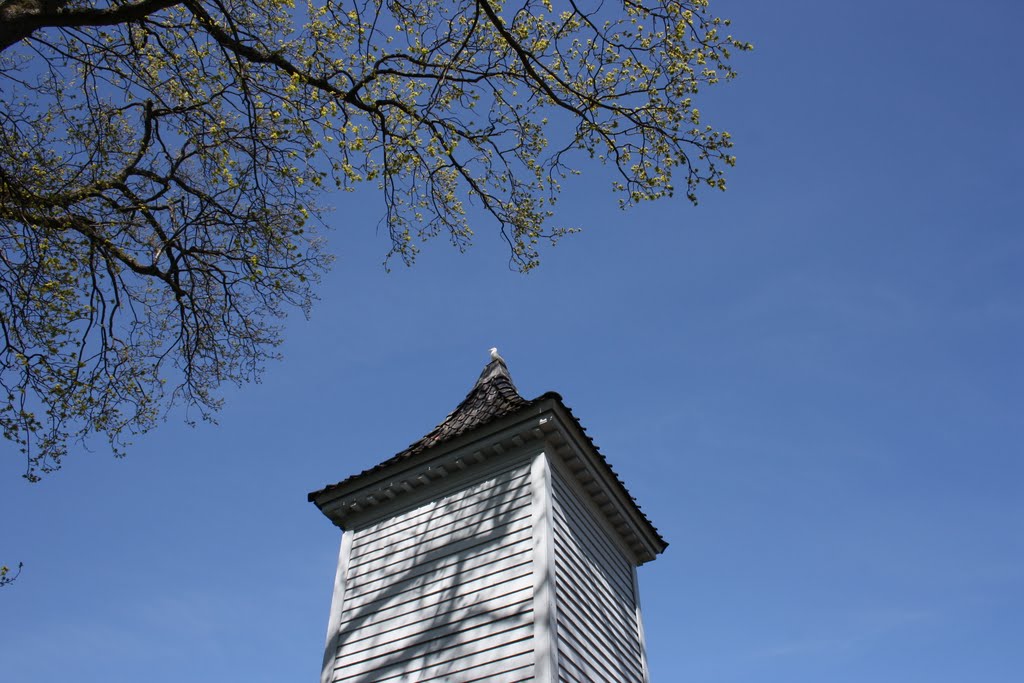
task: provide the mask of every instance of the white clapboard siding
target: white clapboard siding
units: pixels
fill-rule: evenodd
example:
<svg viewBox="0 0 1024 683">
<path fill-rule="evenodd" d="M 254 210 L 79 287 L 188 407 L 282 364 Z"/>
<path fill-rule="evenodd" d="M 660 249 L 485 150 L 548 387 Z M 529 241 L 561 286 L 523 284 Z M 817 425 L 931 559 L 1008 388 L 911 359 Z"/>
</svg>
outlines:
<svg viewBox="0 0 1024 683">
<path fill-rule="evenodd" d="M 516 554 L 523 550 L 522 546 L 531 542 L 530 529 L 512 532 L 496 543 L 486 540 L 476 545 L 464 548 L 465 555 L 450 556 L 441 561 L 426 566 L 413 560 L 392 566 L 391 571 L 364 575 L 361 582 L 352 581 L 349 597 L 355 599 L 371 600 L 374 596 L 379 597 L 381 592 L 395 593 L 404 590 L 422 590 L 425 585 L 446 579 L 446 573 L 458 573 L 488 567 L 487 571 L 492 572 L 498 569 L 492 566 L 502 562 L 501 556 L 495 554 L 495 550 L 503 550 L 509 554 Z M 395 572 L 400 572 L 403 580 L 396 582 L 393 576 Z"/>
<path fill-rule="evenodd" d="M 643 683 L 644 677 L 640 636 L 635 599 L 633 566 L 618 547 L 607 535 L 605 528 L 556 470 L 552 474 L 552 500 L 554 543 L 558 670 L 558 680 L 573 683 Z"/>
<path fill-rule="evenodd" d="M 374 683 L 392 681 L 498 681 L 509 683 L 533 679 L 533 548 L 529 468 L 528 464 L 496 474 L 444 497 L 354 531 L 345 572 L 343 598 L 331 680 L 340 683 Z"/>
<path fill-rule="evenodd" d="M 460 520 L 474 518 L 489 505 L 509 505 L 514 497 L 528 495 L 523 474 L 508 480 L 489 480 L 458 492 L 439 501 L 432 501 L 409 513 L 389 519 L 362 530 L 361 535 L 365 538 L 367 534 L 372 535 L 373 541 L 363 543 L 357 548 L 353 548 L 351 556 L 354 559 L 374 550 L 394 544 L 396 536 L 406 539 L 414 538 L 418 534 L 438 527 L 439 523 L 450 524 Z"/>
</svg>

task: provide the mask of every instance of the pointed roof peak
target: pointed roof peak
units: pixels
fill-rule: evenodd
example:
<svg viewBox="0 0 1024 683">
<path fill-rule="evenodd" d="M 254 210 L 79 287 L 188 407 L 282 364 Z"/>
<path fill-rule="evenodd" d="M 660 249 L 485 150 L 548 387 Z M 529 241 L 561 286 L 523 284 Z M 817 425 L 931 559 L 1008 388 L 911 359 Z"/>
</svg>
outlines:
<svg viewBox="0 0 1024 683">
<path fill-rule="evenodd" d="M 497 352 L 497 348 L 493 346 L 490 350 L 491 361 L 484 368 L 470 393 L 470 397 L 474 391 L 483 385 L 496 380 L 500 378 L 508 382 L 511 386 L 513 391 L 518 395 L 518 393 L 511 378 L 507 365 L 503 358 Z"/>
<path fill-rule="evenodd" d="M 388 460 L 368 471 L 374 471 L 450 441 L 502 417 L 516 412 L 530 403 L 520 395 L 511 378 L 504 360 L 491 348 L 492 360 L 485 366 L 481 374 L 467 395 L 445 419 L 424 436 Z"/>
<path fill-rule="evenodd" d="M 395 497 L 396 492 L 384 478 L 388 472 L 400 472 L 404 462 L 416 467 L 426 466 L 449 455 L 451 450 L 465 446 L 475 438 L 489 437 L 498 429 L 507 428 L 522 415 L 533 437 L 546 439 L 554 435 L 574 447 L 570 449 L 592 465 L 573 471 L 594 472 L 623 503 L 638 525 L 640 535 L 647 539 L 649 552 L 641 550 L 640 564 L 663 551 L 667 544 L 651 523 L 586 431 L 558 393 L 549 391 L 528 401 L 521 396 L 513 383 L 504 359 L 492 347 L 491 358 L 466 396 L 445 419 L 423 437 L 390 458 L 356 475 L 308 494 L 308 498 L 341 527 L 348 513 L 332 506 L 363 487 L 384 486 L 386 493 L 376 492 L 369 496 L 370 505 Z M 533 419 L 540 419 L 540 423 L 530 423 L 525 418 L 530 408 Z M 546 424 L 543 434 L 536 428 Z M 429 481 L 425 475 L 416 480 Z M 556 448 L 552 457 L 556 457 L 560 449 Z"/>
</svg>

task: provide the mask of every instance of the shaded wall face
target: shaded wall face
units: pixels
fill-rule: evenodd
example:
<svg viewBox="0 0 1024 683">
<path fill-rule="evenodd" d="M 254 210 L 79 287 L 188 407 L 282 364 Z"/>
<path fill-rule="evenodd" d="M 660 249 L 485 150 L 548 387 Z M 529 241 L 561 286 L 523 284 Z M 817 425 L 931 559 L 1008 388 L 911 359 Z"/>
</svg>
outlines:
<svg viewBox="0 0 1024 683">
<path fill-rule="evenodd" d="M 533 679 L 533 579 L 530 465 L 525 463 L 366 527 L 349 531 L 347 559 L 343 551 L 344 570 L 340 619 L 333 642 L 333 664 L 329 663 L 324 680 L 348 683 L 382 683 L 387 681 L 478 680 L 520 681 Z"/>
<path fill-rule="evenodd" d="M 555 572 L 556 633 L 559 681 L 577 682 L 610 681 L 625 683 L 646 681 L 636 597 L 634 566 L 608 537 L 604 527 L 556 469 L 552 477 L 552 500 Z"/>
</svg>

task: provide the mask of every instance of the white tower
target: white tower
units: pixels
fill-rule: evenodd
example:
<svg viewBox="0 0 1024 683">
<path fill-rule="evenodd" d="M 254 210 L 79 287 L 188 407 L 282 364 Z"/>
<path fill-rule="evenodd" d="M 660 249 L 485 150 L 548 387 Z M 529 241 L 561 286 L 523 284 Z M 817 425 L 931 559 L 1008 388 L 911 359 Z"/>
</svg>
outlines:
<svg viewBox="0 0 1024 683">
<path fill-rule="evenodd" d="M 308 496 L 343 532 L 321 683 L 371 683 L 419 681 L 566 681 L 624 683 L 648 681 L 635 567 L 654 558 L 667 546 L 557 393 L 550 392 L 528 401 L 519 395 L 500 356 L 493 357 L 464 401 L 428 435 L 377 466 Z"/>
</svg>

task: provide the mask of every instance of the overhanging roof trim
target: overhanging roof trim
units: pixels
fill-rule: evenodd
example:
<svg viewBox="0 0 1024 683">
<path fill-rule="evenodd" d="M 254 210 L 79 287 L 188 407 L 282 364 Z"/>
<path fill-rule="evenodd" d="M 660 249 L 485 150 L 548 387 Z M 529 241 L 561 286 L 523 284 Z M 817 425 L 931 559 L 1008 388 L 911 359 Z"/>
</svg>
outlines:
<svg viewBox="0 0 1024 683">
<path fill-rule="evenodd" d="M 547 392 L 533 399 L 524 399 L 515 388 L 504 362 L 499 359 L 488 364 L 467 396 L 445 419 L 423 437 L 385 461 L 341 481 L 308 494 L 308 500 L 321 508 L 334 496 L 327 496 L 333 493 L 341 494 L 343 489 L 350 491 L 379 478 L 388 470 L 397 469 L 408 462 L 422 460 L 416 456 L 423 454 L 426 458 L 430 452 L 446 450 L 441 447 L 464 441 L 461 437 L 498 421 L 522 413 L 531 408 L 544 410 L 541 404 L 550 401 L 560 408 L 583 442 L 612 484 L 633 509 L 660 553 L 667 547 L 667 543 L 647 517 L 582 425 L 557 392 Z"/>
<path fill-rule="evenodd" d="M 313 502 L 323 494 L 351 485 L 362 479 L 392 467 L 417 455 L 451 441 L 462 435 L 480 428 L 500 418 L 517 412 L 540 401 L 548 394 L 529 401 L 523 398 L 516 389 L 503 361 L 497 359 L 486 366 L 474 386 L 460 404 L 440 423 L 423 437 L 390 458 L 378 464 L 344 480 L 308 494 L 308 501 Z"/>
</svg>

